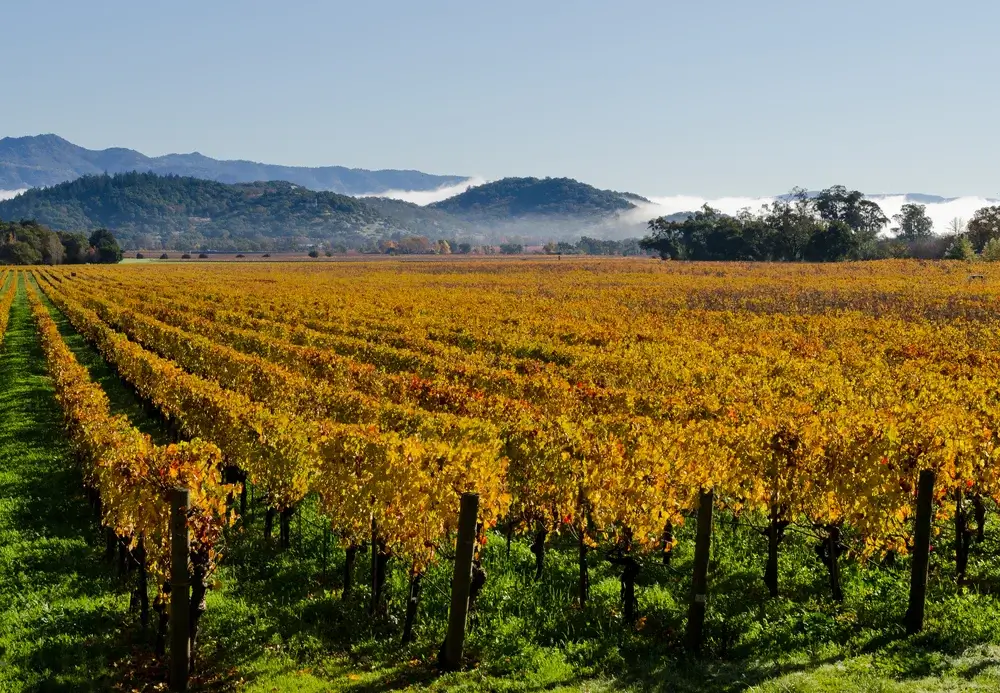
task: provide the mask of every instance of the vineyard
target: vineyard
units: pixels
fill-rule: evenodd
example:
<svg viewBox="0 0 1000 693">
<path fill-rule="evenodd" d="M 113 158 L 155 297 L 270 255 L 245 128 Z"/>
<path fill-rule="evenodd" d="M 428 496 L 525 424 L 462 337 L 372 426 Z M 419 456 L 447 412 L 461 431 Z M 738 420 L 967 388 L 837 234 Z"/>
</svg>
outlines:
<svg viewBox="0 0 1000 693">
<path fill-rule="evenodd" d="M 166 681 L 178 635 L 190 650 L 192 687 L 256 691 L 254 656 L 283 664 L 272 690 L 370 690 L 437 685 L 459 689 L 742 690 L 778 679 L 773 690 L 836 690 L 780 677 L 841 661 L 842 686 L 870 691 L 872 668 L 880 670 L 879 690 L 943 673 L 984 689 L 1000 682 L 997 540 L 1000 463 L 1000 272 L 956 262 L 887 261 L 828 265 L 512 259 L 491 261 L 97 266 L 0 271 L 0 335 L 16 313 L 38 341 L 80 480 L 80 501 L 91 513 L 109 574 L 117 573 L 142 637 L 135 686 Z M 191 590 L 178 616 L 177 584 Z M 947 657 L 978 657 L 964 669 Z M 178 553 L 178 516 L 185 542 Z"/>
</svg>

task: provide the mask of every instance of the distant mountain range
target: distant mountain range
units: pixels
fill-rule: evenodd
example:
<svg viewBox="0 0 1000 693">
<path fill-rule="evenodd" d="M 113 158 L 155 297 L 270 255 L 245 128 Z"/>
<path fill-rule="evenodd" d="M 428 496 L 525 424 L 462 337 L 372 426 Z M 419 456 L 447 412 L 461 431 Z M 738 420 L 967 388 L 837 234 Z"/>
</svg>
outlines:
<svg viewBox="0 0 1000 693">
<path fill-rule="evenodd" d="M 287 181 L 316 191 L 330 191 L 348 195 L 374 195 L 396 190 L 425 191 L 462 183 L 468 177 L 452 175 L 434 175 L 412 170 L 370 170 L 331 166 L 314 168 L 272 165 L 240 160 L 217 160 L 198 153 L 178 154 L 150 157 L 134 150 L 122 148 L 91 150 L 80 147 L 56 135 L 43 135 L 0 139 L 0 190 L 13 190 L 54 185 L 88 175 L 137 171 L 193 177 L 227 183 L 245 183 L 261 181 Z"/>
<path fill-rule="evenodd" d="M 962 198 L 952 197 L 945 197 L 937 195 L 918 193 L 871 193 L 864 196 L 869 199 L 877 202 L 886 200 L 892 198 L 904 198 L 905 202 L 909 203 L 929 205 L 946 203 Z M 786 193 L 775 197 L 775 199 L 787 201 L 794 199 L 795 195 L 791 193 Z M 817 196 L 822 191 L 816 190 L 808 190 L 805 194 L 811 198 Z"/>
<path fill-rule="evenodd" d="M 363 247 L 380 239 L 406 235 L 423 235 L 433 239 L 486 241 L 514 237 L 526 239 L 578 238 L 582 235 L 607 236 L 608 225 L 619 223 L 618 214 L 636 208 L 623 194 L 603 190 L 569 179 L 504 179 L 475 187 L 444 202 L 424 207 L 389 198 L 357 198 L 326 191 L 315 191 L 283 181 L 228 184 L 203 179 L 132 172 L 86 176 L 46 188 L 34 188 L 0 203 L 0 220 L 34 219 L 55 230 L 85 231 L 100 227 L 111 228 L 125 249 L 144 248 L 240 250 L 293 249 L 316 244 Z"/>
</svg>

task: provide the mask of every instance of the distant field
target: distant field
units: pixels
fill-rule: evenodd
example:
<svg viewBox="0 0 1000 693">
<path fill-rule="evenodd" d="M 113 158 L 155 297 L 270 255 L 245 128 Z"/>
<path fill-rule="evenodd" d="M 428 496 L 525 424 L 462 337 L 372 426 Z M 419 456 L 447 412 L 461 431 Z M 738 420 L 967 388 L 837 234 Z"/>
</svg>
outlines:
<svg viewBox="0 0 1000 693">
<path fill-rule="evenodd" d="M 477 261 L 500 261 L 516 259 L 548 260 L 557 260 L 558 256 L 535 253 L 529 253 L 514 255 L 469 255 L 455 254 L 445 255 L 423 254 L 401 254 L 397 255 L 381 254 L 342 253 L 329 256 L 321 255 L 317 258 L 310 258 L 307 253 L 298 252 L 292 253 L 270 253 L 268 257 L 264 257 L 264 253 L 244 253 L 242 257 L 237 257 L 238 253 L 208 253 L 208 258 L 199 258 L 197 253 L 192 253 L 190 258 L 182 259 L 183 252 L 166 251 L 169 257 L 165 260 L 159 259 L 164 251 L 137 251 L 144 255 L 144 259 L 136 260 L 134 251 L 127 251 L 123 263 L 128 264 L 155 262 L 309 262 L 315 263 L 326 262 L 371 262 L 394 261 L 442 262 Z M 602 260 L 636 260 L 636 258 L 608 257 Z M 579 256 L 565 255 L 561 260 L 568 261 L 574 258 L 583 259 Z M 640 258 L 648 262 L 654 258 Z"/>
</svg>

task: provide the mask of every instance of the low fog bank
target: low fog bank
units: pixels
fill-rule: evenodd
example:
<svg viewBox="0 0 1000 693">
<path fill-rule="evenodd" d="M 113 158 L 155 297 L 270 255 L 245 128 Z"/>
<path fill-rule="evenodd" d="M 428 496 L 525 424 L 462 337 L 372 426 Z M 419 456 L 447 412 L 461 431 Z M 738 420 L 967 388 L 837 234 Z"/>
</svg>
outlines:
<svg viewBox="0 0 1000 693">
<path fill-rule="evenodd" d="M 6 200 L 11 199 L 21 194 L 27 190 L 26 187 L 25 189 L 11 190 L 0 190 L 0 200 Z"/>
<path fill-rule="evenodd" d="M 650 217 L 640 219 L 620 216 L 591 220 L 583 220 L 579 218 L 560 218 L 556 217 L 522 218 L 516 220 L 471 224 L 472 230 L 471 236 L 481 241 L 504 242 L 521 242 L 527 245 L 541 245 L 550 241 L 576 242 L 582 237 L 587 237 L 605 240 L 622 240 L 628 238 L 638 238 L 647 234 L 647 225 Z"/>
<path fill-rule="evenodd" d="M 431 190 L 390 190 L 378 193 L 370 193 L 354 196 L 359 198 L 368 197 L 381 197 L 399 200 L 423 206 L 435 203 L 463 193 L 470 187 L 481 185 L 487 182 L 485 178 L 473 177 L 459 183 L 448 186 L 444 186 Z"/>
</svg>

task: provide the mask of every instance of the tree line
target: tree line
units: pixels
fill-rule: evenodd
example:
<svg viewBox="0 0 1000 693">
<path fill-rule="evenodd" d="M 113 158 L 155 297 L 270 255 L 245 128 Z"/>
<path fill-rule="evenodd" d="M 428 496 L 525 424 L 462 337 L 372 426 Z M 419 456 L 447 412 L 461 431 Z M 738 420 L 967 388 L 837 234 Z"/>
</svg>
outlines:
<svg viewBox="0 0 1000 693">
<path fill-rule="evenodd" d="M 956 219 L 944 235 L 936 235 L 925 205 L 910 203 L 903 205 L 899 213 L 889 218 L 876 202 L 866 199 L 861 192 L 838 185 L 812 194 L 800 188 L 756 211 L 745 209 L 734 215 L 725 214 L 707 205 L 681 221 L 662 216 L 648 222 L 649 234 L 640 241 L 639 246 L 669 259 L 720 261 L 802 261 L 823 262 L 887 258 L 970 259 L 978 252 L 986 257 L 992 252 L 1000 259 L 1000 205 L 979 209 L 967 224 Z M 890 237 L 879 235 L 891 224 Z"/>
<path fill-rule="evenodd" d="M 48 264 L 118 263 L 122 258 L 122 251 L 112 233 L 106 229 L 98 229 L 88 235 L 81 233 L 56 232 L 32 220 L 23 220 L 16 222 L 0 222 L 0 264 L 19 265 Z"/>
<path fill-rule="evenodd" d="M 641 247 L 639 238 L 628 238 L 621 240 L 607 240 L 583 236 L 575 243 L 564 241 L 550 241 L 542 245 L 533 247 L 518 239 L 496 244 L 479 244 L 468 241 L 440 239 L 434 242 L 425 236 L 396 234 L 392 237 L 362 248 L 361 253 L 404 254 L 429 254 L 448 255 L 452 254 L 473 255 L 514 255 L 529 252 L 550 255 L 584 255 L 629 256 L 649 255 L 649 251 Z"/>
</svg>

